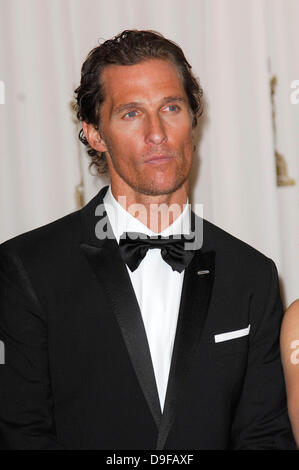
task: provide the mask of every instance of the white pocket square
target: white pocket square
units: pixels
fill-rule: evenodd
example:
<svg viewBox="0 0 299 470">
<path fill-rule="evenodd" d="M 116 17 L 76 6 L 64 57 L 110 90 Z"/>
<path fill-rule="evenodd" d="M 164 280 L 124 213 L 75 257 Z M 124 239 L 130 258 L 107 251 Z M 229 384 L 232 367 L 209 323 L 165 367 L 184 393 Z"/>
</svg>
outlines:
<svg viewBox="0 0 299 470">
<path fill-rule="evenodd" d="M 247 328 L 236 330 L 220 334 L 214 335 L 215 341 L 216 343 L 225 341 L 241 337 L 248 335 L 250 330 L 250 323 Z"/>
</svg>

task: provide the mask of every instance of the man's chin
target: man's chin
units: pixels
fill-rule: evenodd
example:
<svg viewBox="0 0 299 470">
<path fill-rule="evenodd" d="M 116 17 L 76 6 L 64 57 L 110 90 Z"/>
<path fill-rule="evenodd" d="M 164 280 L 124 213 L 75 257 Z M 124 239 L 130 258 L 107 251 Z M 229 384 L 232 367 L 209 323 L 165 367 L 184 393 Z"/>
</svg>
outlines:
<svg viewBox="0 0 299 470">
<path fill-rule="evenodd" d="M 160 188 L 139 188 L 138 192 L 141 194 L 151 196 L 157 196 L 168 195 L 174 193 L 178 188 L 164 188 L 166 189 Z"/>
<path fill-rule="evenodd" d="M 166 182 L 151 182 L 153 183 L 145 182 L 144 184 L 140 184 L 134 188 L 132 189 L 134 189 L 141 194 L 149 196 L 159 196 L 172 194 L 181 188 L 187 179 L 187 177 L 185 178 L 180 180 L 172 183 Z"/>
</svg>

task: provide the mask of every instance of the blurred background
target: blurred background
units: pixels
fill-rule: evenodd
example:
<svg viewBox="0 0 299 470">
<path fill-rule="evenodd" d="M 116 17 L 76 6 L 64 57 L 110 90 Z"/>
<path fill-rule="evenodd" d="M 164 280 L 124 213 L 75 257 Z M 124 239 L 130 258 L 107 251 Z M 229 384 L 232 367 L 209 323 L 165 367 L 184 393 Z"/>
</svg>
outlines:
<svg viewBox="0 0 299 470">
<path fill-rule="evenodd" d="M 181 46 L 204 90 L 205 110 L 199 129 L 199 141 L 192 176 L 192 202 L 204 204 L 203 214 L 205 218 L 258 249 L 275 261 L 280 275 L 282 297 L 286 307 L 299 295 L 299 0 L 22 0 L 0 0 L 0 242 L 59 218 L 87 203 L 108 180 L 91 175 L 88 169 L 89 159 L 77 136 L 80 128 L 71 110 L 74 89 L 79 85 L 82 63 L 91 49 L 125 29 L 149 29 L 158 31 Z"/>
</svg>

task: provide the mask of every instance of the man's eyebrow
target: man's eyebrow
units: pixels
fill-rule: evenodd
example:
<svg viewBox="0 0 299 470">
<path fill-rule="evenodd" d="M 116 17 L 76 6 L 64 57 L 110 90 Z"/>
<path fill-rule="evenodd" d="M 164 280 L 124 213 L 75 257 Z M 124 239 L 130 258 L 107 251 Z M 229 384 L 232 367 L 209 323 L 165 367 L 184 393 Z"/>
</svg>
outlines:
<svg viewBox="0 0 299 470">
<path fill-rule="evenodd" d="M 127 110 L 129 110 L 143 105 L 142 104 L 141 102 L 128 102 L 130 103 L 121 104 L 114 108 L 112 112 L 112 114 L 117 114 Z M 179 102 L 186 103 L 186 99 L 182 96 L 169 96 L 163 98 L 161 103 L 162 105 L 166 104 L 170 102 Z"/>
<path fill-rule="evenodd" d="M 123 111 L 137 107 L 141 105 L 143 103 L 139 102 L 129 102 L 131 103 L 121 104 L 119 105 L 113 109 L 112 113 L 115 114 L 119 113 Z"/>
<path fill-rule="evenodd" d="M 168 96 L 163 99 L 163 103 L 166 104 L 170 102 L 175 102 L 175 101 L 179 102 L 186 103 L 186 99 L 182 96 Z"/>
</svg>

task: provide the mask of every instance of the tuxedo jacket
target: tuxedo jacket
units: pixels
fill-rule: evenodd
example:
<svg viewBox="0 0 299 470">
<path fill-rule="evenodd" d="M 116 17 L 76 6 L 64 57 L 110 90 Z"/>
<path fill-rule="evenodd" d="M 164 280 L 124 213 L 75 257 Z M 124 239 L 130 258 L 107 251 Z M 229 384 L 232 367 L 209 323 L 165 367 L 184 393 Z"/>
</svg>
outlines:
<svg viewBox="0 0 299 470">
<path fill-rule="evenodd" d="M 0 366 L 0 447 L 7 449 L 103 449 L 107 450 L 142 449 L 190 449 L 291 449 L 294 445 L 287 412 L 285 388 L 279 348 L 279 333 L 283 313 L 275 264 L 266 256 L 207 221 L 203 220 L 203 244 L 185 271 L 164 409 L 161 410 L 150 352 L 142 317 L 126 266 L 122 260 L 116 240 L 110 237 L 99 239 L 94 226 L 106 216 L 102 210 L 106 186 L 85 207 L 56 221 L 0 244 L 0 340 L 4 343 L 5 361 Z"/>
</svg>

